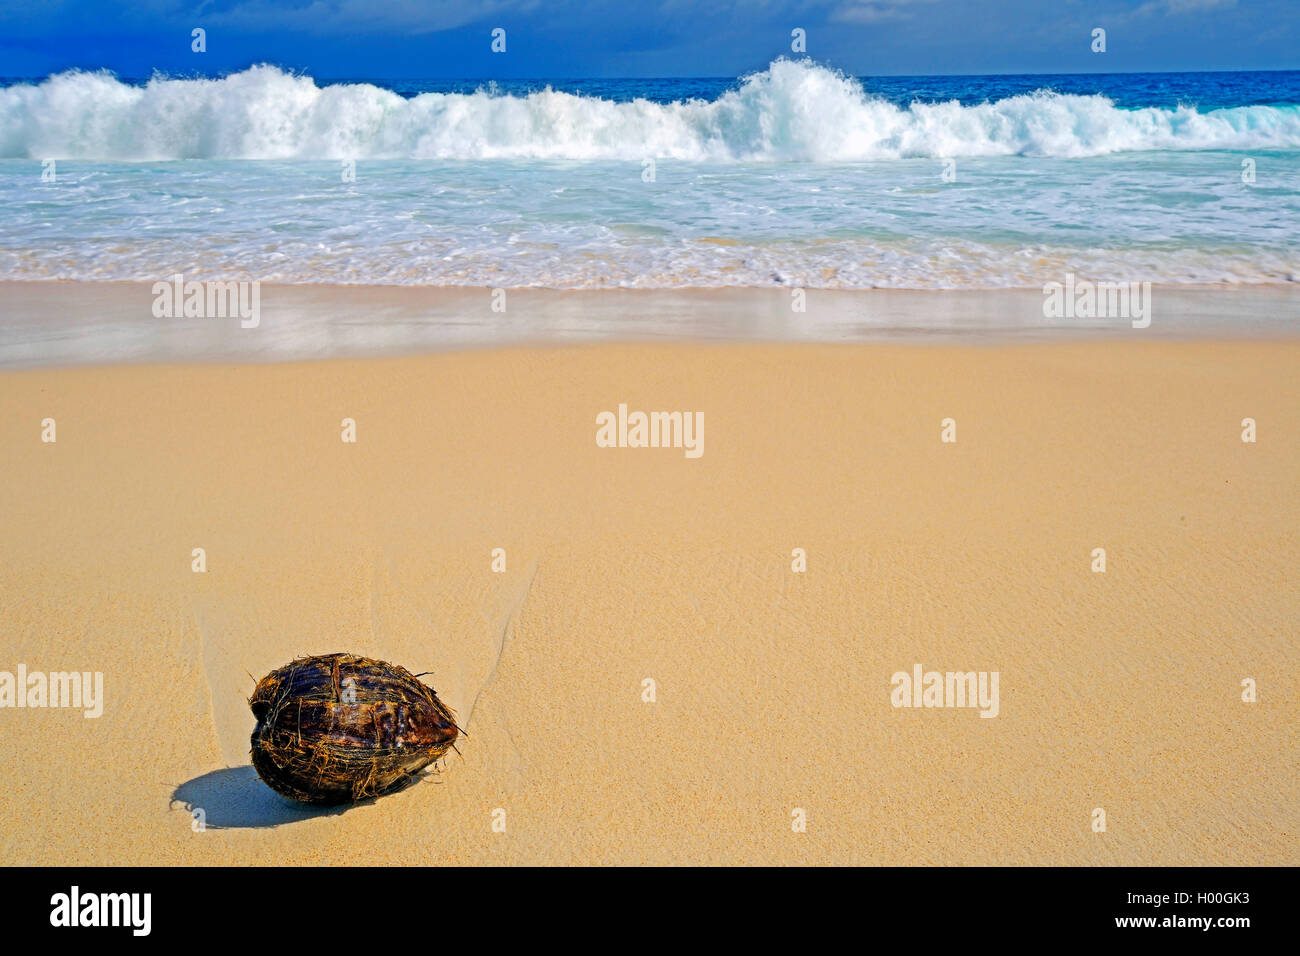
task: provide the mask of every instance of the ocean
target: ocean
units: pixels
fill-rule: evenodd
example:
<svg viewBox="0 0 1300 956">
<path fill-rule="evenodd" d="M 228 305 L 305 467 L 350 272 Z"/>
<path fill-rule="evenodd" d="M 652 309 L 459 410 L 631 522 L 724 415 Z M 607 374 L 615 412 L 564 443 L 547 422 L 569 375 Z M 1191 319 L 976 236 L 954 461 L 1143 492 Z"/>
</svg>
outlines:
<svg viewBox="0 0 1300 956">
<path fill-rule="evenodd" d="M 779 60 L 746 77 L 710 79 L 479 81 L 319 80 L 263 65 L 221 78 L 128 79 L 91 71 L 0 81 L 0 279 L 189 279 L 574 289 L 751 286 L 925 289 L 1036 287 L 1069 274 L 1104 281 L 1237 284 L 1300 281 L 1300 72 L 851 78 L 810 61 Z"/>
</svg>

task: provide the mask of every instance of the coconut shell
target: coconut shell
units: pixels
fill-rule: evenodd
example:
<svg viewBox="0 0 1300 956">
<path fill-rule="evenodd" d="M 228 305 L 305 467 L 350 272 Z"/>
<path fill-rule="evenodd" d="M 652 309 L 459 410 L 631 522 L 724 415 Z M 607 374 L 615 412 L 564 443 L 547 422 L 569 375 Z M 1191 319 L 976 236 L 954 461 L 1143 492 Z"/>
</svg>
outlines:
<svg viewBox="0 0 1300 956">
<path fill-rule="evenodd" d="M 417 779 L 419 771 L 451 750 L 459 732 L 452 712 L 438 698 L 434 691 L 401 666 L 344 653 L 301 658 L 275 670 L 259 681 L 249 703 L 257 722 L 251 738 L 253 767 L 264 782 L 283 796 L 308 804 L 327 805 L 354 802 L 399 790 Z"/>
</svg>

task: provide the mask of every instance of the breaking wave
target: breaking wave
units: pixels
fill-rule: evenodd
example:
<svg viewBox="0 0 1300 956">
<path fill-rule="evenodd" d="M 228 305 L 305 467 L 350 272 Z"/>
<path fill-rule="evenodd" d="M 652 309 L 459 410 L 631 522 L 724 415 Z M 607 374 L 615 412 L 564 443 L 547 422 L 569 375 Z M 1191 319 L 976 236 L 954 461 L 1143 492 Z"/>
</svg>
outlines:
<svg viewBox="0 0 1300 956">
<path fill-rule="evenodd" d="M 1199 112 L 1195 107 L 1120 109 L 1107 98 L 1042 91 L 975 105 L 918 102 L 903 108 L 871 95 L 858 81 L 815 63 L 780 59 L 714 99 L 658 103 L 643 99 L 624 102 L 545 89 L 520 96 L 484 90 L 472 93 L 425 93 L 409 98 L 369 84 L 317 85 L 312 78 L 261 65 L 220 79 L 153 79 L 142 87 L 124 83 L 108 73 L 72 71 L 42 81 L 0 89 L 0 158 L 116 160 L 224 159 L 498 159 L 640 160 L 649 157 L 720 163 L 747 161 L 842 162 L 917 157 L 1004 156 L 1088 157 L 1123 151 L 1300 148 L 1300 106 L 1244 106 Z"/>
</svg>

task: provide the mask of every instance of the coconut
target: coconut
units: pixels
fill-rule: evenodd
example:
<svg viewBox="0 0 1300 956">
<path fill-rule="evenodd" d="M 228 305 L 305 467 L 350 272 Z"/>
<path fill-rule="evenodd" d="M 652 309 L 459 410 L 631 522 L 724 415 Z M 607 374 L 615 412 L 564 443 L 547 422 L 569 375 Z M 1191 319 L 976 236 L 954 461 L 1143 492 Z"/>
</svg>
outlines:
<svg viewBox="0 0 1300 956">
<path fill-rule="evenodd" d="M 437 698 L 435 691 L 401 666 L 345 653 L 300 658 L 273 671 L 258 682 L 249 703 L 257 722 L 251 738 L 253 767 L 266 784 L 285 797 L 308 804 L 327 805 L 354 802 L 397 791 L 418 779 L 419 772 L 453 748 L 459 732 L 453 712 Z"/>
</svg>

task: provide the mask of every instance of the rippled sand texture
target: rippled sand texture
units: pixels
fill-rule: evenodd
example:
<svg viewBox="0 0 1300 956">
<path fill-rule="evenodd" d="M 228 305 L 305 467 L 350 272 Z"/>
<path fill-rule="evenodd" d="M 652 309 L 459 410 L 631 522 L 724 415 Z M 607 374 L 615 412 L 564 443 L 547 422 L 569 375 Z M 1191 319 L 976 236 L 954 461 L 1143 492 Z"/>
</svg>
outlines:
<svg viewBox="0 0 1300 956">
<path fill-rule="evenodd" d="M 68 710 L 0 709 L 0 853 L 13 863 L 441 863 L 570 862 L 1298 864 L 1296 741 L 1300 456 L 1300 347 L 1293 342 L 1114 341 L 1011 346 L 605 345 L 292 364 L 151 366 L 8 372 L 0 376 L 1 669 L 102 671 L 107 701 L 98 720 Z M 395 796 L 342 811 L 307 812 L 281 803 L 248 767 L 252 681 L 298 655 L 347 650 L 422 670 L 468 732 L 442 772 Z M 927 669 L 999 672 L 1000 713 L 891 707 L 890 676 L 920 663 Z M 705 450 L 597 448 L 594 416 L 617 407 L 703 412 Z M 57 420 L 57 443 L 41 443 L 44 418 Z M 342 419 L 356 420 L 356 444 L 340 441 Z M 1240 440 L 1245 417 L 1257 421 L 1258 442 Z M 940 442 L 942 419 L 954 419 L 957 442 Z M 1257 682 L 1258 702 L 1241 701 L 1244 679 Z M 1091 570 L 1096 547 L 1107 549 L 1106 573 Z M 795 548 L 807 552 L 807 572 L 791 571 Z M 193 548 L 205 549 L 206 573 L 192 571 Z M 505 549 L 505 572 L 492 572 L 492 549 Z"/>
</svg>

